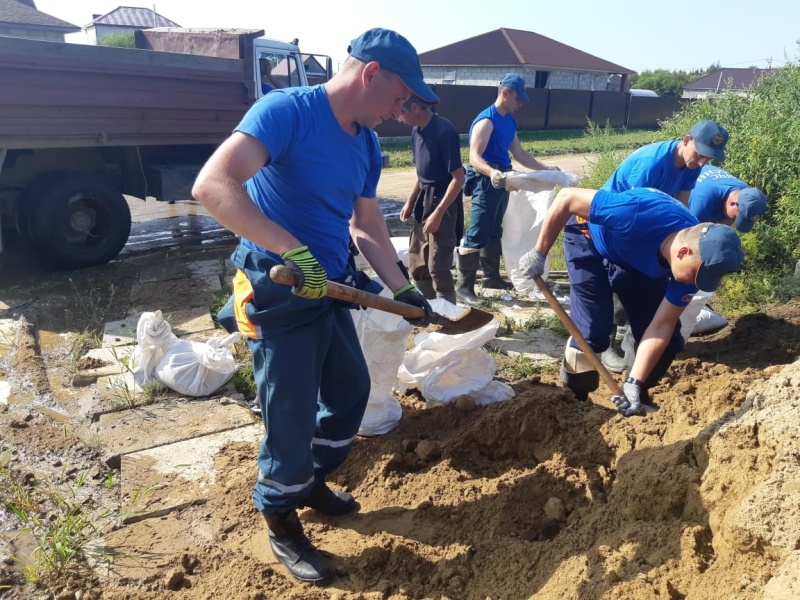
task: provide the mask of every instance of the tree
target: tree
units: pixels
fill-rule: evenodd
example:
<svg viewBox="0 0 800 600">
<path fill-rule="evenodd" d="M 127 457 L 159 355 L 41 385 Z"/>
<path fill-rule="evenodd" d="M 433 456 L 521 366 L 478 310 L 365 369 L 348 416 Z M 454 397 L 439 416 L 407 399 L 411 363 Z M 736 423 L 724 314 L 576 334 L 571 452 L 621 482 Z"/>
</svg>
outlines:
<svg viewBox="0 0 800 600">
<path fill-rule="evenodd" d="M 700 69 L 687 72 L 682 70 L 671 71 L 666 69 L 646 70 L 639 74 L 635 74 L 630 77 L 631 87 L 636 88 L 653 90 L 661 96 L 670 97 L 681 97 L 685 84 L 689 82 L 719 69 L 719 64 L 715 63 L 705 69 Z"/>
</svg>

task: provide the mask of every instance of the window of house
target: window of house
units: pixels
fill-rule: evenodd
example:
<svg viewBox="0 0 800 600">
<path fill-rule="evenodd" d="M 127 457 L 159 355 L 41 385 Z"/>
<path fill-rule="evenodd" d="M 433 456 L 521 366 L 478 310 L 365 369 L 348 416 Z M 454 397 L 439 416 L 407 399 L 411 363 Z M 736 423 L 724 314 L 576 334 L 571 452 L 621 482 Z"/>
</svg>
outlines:
<svg viewBox="0 0 800 600">
<path fill-rule="evenodd" d="M 546 88 L 549 77 L 549 71 L 536 71 L 534 84 L 534 88 Z"/>
</svg>

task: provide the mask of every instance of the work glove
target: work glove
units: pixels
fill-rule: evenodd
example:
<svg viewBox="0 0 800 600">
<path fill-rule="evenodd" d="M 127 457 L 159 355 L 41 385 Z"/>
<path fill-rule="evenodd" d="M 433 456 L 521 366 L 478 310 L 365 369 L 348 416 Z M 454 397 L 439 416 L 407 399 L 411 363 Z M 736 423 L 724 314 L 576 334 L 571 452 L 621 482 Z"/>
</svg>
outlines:
<svg viewBox="0 0 800 600">
<path fill-rule="evenodd" d="M 418 318 L 412 318 L 404 317 L 409 323 L 417 327 L 426 327 L 431 324 L 433 317 L 433 312 L 427 300 L 421 295 L 413 284 L 410 283 L 394 292 L 394 300 L 424 309 L 424 315 Z"/>
<path fill-rule="evenodd" d="M 492 186 L 497 189 L 505 189 L 506 174 L 498 170 L 492 170 L 490 178 Z"/>
<path fill-rule="evenodd" d="M 641 381 L 632 377 L 628 377 L 622 386 L 623 396 L 616 395 L 612 396 L 612 401 L 623 416 L 628 417 L 636 415 L 643 415 L 647 413 L 646 407 L 641 403 Z"/>
<path fill-rule="evenodd" d="M 327 292 L 327 273 L 310 252 L 307 246 L 303 246 L 289 251 L 281 255 L 286 266 L 293 271 L 295 278 L 295 284 L 292 288 L 292 293 L 301 297 L 314 300 L 324 297 Z"/>
<path fill-rule="evenodd" d="M 521 272 L 531 278 L 540 277 L 544 274 L 546 257 L 534 249 L 524 254 L 523 254 L 519 261 L 519 268 Z"/>
</svg>

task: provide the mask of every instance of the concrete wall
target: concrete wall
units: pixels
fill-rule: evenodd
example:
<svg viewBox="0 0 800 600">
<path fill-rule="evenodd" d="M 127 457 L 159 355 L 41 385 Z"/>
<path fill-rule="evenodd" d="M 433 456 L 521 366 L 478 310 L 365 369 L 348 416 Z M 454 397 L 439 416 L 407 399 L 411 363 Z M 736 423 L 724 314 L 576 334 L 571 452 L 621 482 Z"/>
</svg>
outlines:
<svg viewBox="0 0 800 600">
<path fill-rule="evenodd" d="M 430 84 L 439 84 L 473 86 L 497 86 L 505 74 L 511 71 L 517 72 L 525 79 L 526 87 L 533 88 L 535 84 L 537 71 L 547 70 L 530 66 L 503 67 L 465 66 L 434 66 L 424 66 L 423 71 L 426 82 Z M 619 91 L 619 78 L 614 78 L 613 82 L 609 84 L 611 73 L 598 73 L 563 70 L 550 71 L 547 85 L 548 89 L 586 90 L 593 91 Z"/>
</svg>

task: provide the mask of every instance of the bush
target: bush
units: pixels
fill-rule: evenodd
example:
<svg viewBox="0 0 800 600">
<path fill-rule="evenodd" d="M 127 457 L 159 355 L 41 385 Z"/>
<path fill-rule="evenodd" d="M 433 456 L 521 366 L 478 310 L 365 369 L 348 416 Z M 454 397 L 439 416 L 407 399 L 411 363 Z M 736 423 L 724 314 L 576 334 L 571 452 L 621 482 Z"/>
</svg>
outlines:
<svg viewBox="0 0 800 600">
<path fill-rule="evenodd" d="M 135 48 L 135 38 L 133 32 L 121 32 L 106 35 L 97 40 L 97 45 L 102 46 L 106 46 L 128 48 Z"/>
</svg>

